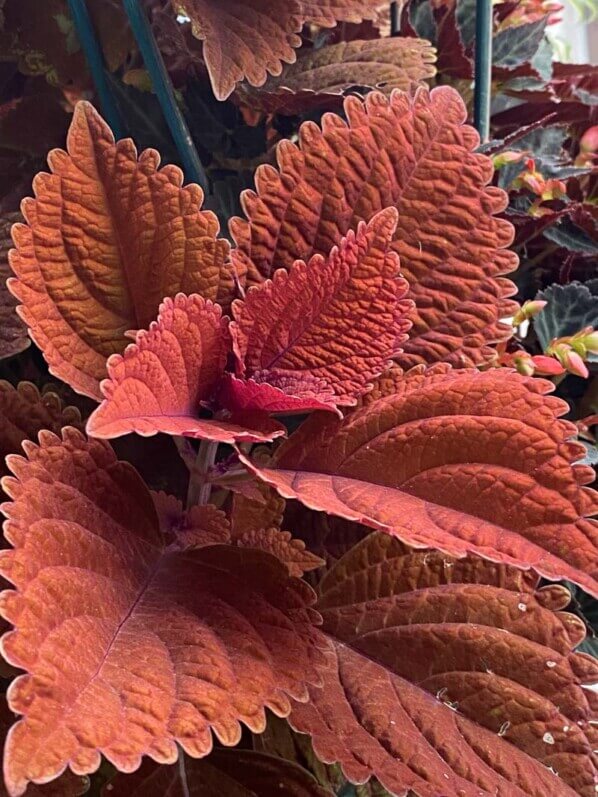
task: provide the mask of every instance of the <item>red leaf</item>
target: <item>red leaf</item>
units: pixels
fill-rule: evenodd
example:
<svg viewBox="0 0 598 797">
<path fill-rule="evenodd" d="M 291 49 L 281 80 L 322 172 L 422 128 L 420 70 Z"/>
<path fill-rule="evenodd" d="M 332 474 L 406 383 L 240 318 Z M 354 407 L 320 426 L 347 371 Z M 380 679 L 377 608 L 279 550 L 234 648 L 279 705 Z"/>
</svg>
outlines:
<svg viewBox="0 0 598 797">
<path fill-rule="evenodd" d="M 216 98 L 223 100 L 229 96 L 238 82 L 246 78 L 252 86 L 261 86 L 266 80 L 267 74 L 280 75 L 283 61 L 291 64 L 297 58 L 294 50 L 302 44 L 299 34 L 305 22 L 312 22 L 323 27 L 334 27 L 337 21 L 358 22 L 365 18 L 374 19 L 377 13 L 370 0 L 337 0 L 333 2 L 317 0 L 245 0 L 241 3 L 236 0 L 221 0 L 217 3 L 207 0 L 176 0 L 175 7 L 190 17 L 194 35 L 204 41 L 203 54 Z"/>
<path fill-rule="evenodd" d="M 222 317 L 220 307 L 196 295 L 187 297 L 180 293 L 173 299 L 166 299 L 160 308 L 158 318 L 147 331 L 138 332 L 135 344 L 130 345 L 122 355 L 112 355 L 107 364 L 109 379 L 101 383 L 105 399 L 89 420 L 87 430 L 94 437 L 113 438 L 132 432 L 143 435 L 152 435 L 159 432 L 222 442 L 270 440 L 284 433 L 283 427 L 264 416 L 255 417 L 239 415 L 237 419 L 200 418 L 201 403 L 209 403 L 216 391 L 223 373 L 229 350 L 228 319 Z"/>
<path fill-rule="evenodd" d="M 595 478 L 591 467 L 571 464 L 584 456 L 585 448 L 570 441 L 576 430 L 572 423 L 557 420 L 568 408 L 562 400 L 543 395 L 554 386 L 539 379 L 527 378 L 503 369 L 480 372 L 473 370 L 452 371 L 442 364 L 425 371 L 419 367 L 409 372 L 391 394 L 370 401 L 343 420 L 326 415 L 313 416 L 278 450 L 270 468 L 248 464 L 256 474 L 287 498 L 296 498 L 309 507 L 382 529 L 416 546 L 437 548 L 456 557 L 471 553 L 525 568 L 531 567 L 549 579 L 570 579 L 598 596 L 598 527 L 588 516 L 597 512 L 596 493 L 583 486 Z"/>
<path fill-rule="evenodd" d="M 279 77 L 270 77 L 259 90 L 251 90 L 241 87 L 238 91 L 241 101 L 252 107 L 266 111 L 293 115 L 322 106 L 330 107 L 342 103 L 343 92 L 355 87 L 380 87 L 388 96 L 394 88 L 409 91 L 419 85 L 425 85 L 423 80 L 435 75 L 435 51 L 430 43 L 422 39 L 390 37 L 381 39 L 344 41 L 319 48 L 301 50 L 295 63 L 285 68 Z"/>
<path fill-rule="evenodd" d="M 367 390 L 370 382 L 389 366 L 392 356 L 398 352 L 410 326 L 405 316 L 412 308 L 412 302 L 404 299 L 408 285 L 399 275 L 399 258 L 388 249 L 397 223 L 396 209 L 388 208 L 375 215 L 367 226 L 361 221 L 356 233 L 350 231 L 326 258 L 315 254 L 308 263 L 296 261 L 288 272 L 281 269 L 259 287 L 250 288 L 244 301 L 233 302 L 234 321 L 231 325 L 233 344 L 242 374 L 258 382 L 277 386 L 303 400 L 299 408 L 309 407 L 309 399 L 314 400 L 312 408 L 354 404 L 358 396 Z M 305 379 L 305 393 L 301 383 Z M 275 396 L 269 400 L 275 405 Z"/>
<path fill-rule="evenodd" d="M 443 86 L 430 92 L 420 89 L 413 98 L 395 91 L 390 100 L 375 91 L 364 102 L 352 96 L 344 101 L 348 124 L 333 114 L 324 115 L 321 129 L 309 121 L 300 130 L 300 149 L 286 140 L 278 146 L 278 171 L 264 164 L 256 172 L 257 193 L 244 191 L 243 204 L 248 221 L 233 219 L 229 225 L 238 247 L 232 257 L 240 274 L 247 268 L 250 284 L 271 277 L 275 268 L 290 268 L 296 258 L 308 259 L 314 252 L 326 255 L 359 220 L 368 220 L 384 207 L 395 204 L 400 216 L 392 247 L 401 257 L 401 266 L 417 308 L 410 315 L 414 325 L 399 361 L 404 365 L 445 360 L 459 366 L 485 362 L 494 355 L 490 344 L 508 337 L 513 330 L 499 320 L 513 314 L 516 305 L 505 298 L 515 292 L 512 283 L 500 276 L 516 268 L 517 255 L 504 249 L 514 238 L 511 224 L 493 215 L 504 209 L 508 199 L 503 191 L 487 185 L 492 175 L 491 158 L 473 152 L 479 143 L 478 133 L 464 123 L 467 111 L 456 90 Z"/>
<path fill-rule="evenodd" d="M 318 409 L 332 411 L 336 411 L 335 396 L 333 390 L 324 380 L 301 376 L 296 377 L 277 374 L 267 374 L 266 378 L 274 380 L 278 383 L 259 382 L 254 379 L 239 379 L 228 372 L 224 377 L 218 396 L 218 404 L 235 411 L 259 411 L 289 415 Z"/>
<path fill-rule="evenodd" d="M 146 761 L 134 775 L 117 775 L 103 790 L 104 797 L 194 797 L 266 797 L 277 794 L 286 797 L 333 797 L 333 793 L 318 785 L 313 776 L 296 764 L 277 757 L 249 750 L 236 749 L 232 750 L 214 749 L 209 758 L 200 761 L 186 760 L 185 765 L 186 788 L 182 785 L 179 767 L 160 766 L 151 761 Z"/>
<path fill-rule="evenodd" d="M 257 487 L 257 493 L 262 500 L 253 499 L 238 493 L 232 494 L 232 504 L 230 515 L 232 538 L 236 539 L 246 532 L 261 528 L 280 527 L 282 523 L 285 507 L 285 501 L 278 495 L 276 491 L 261 482 L 251 481 Z"/>
<path fill-rule="evenodd" d="M 9 262 L 18 279 L 10 282 L 10 289 L 22 304 L 21 313 L 35 342 L 42 350 L 52 372 L 80 392 L 99 399 L 99 382 L 105 375 L 106 358 L 126 348 L 126 331 L 146 327 L 153 319 L 164 296 L 173 296 L 179 291 L 200 293 L 207 299 L 216 300 L 229 249 L 227 241 L 217 238 L 218 223 L 214 213 L 199 211 L 204 196 L 197 185 L 182 186 L 182 172 L 172 164 L 159 170 L 159 154 L 150 148 L 139 156 L 130 138 L 114 143 L 112 132 L 89 103 L 77 104 L 68 137 L 68 153 L 53 149 L 48 159 L 52 174 L 40 173 L 34 180 L 35 199 L 23 200 L 22 210 L 28 224 L 12 228 L 16 249 Z"/>
<path fill-rule="evenodd" d="M 39 447 L 27 443 L 28 460 L 11 456 L 10 465 L 18 479 L 4 479 L 4 486 L 15 502 L 6 506 L 5 536 L 15 549 L 0 553 L 1 572 L 16 588 L 2 594 L 1 613 L 16 629 L 2 638 L 2 652 L 9 662 L 27 671 L 10 685 L 8 696 L 11 709 L 26 716 L 10 730 L 5 749 L 5 781 L 12 797 L 23 794 L 28 781 L 45 782 L 59 775 L 68 764 L 77 775 L 95 771 L 103 754 L 121 771 L 135 771 L 145 754 L 162 764 L 177 760 L 177 742 L 190 756 L 203 757 L 212 749 L 212 730 L 225 745 L 236 745 L 241 735 L 240 721 L 256 732 L 265 727 L 264 707 L 284 716 L 289 710 L 288 694 L 303 700 L 306 682 L 318 682 L 315 666 L 320 662 L 322 640 L 314 624 L 310 590 L 303 582 L 289 578 L 286 569 L 270 555 L 230 546 L 216 546 L 180 552 L 165 547 L 150 494 L 132 466 L 117 460 L 106 442 L 87 440 L 77 431 L 66 429 L 63 442 L 51 433 L 41 433 Z"/>
<path fill-rule="evenodd" d="M 311 735 L 317 757 L 327 763 L 339 761 L 348 780 L 360 784 L 375 775 L 392 794 L 403 794 L 410 788 L 421 797 L 453 794 L 462 797 L 527 796 L 532 797 L 592 797 L 598 777 L 593 751 L 596 746 L 597 704 L 593 693 L 582 686 L 598 682 L 598 663 L 588 656 L 570 652 L 586 633 L 578 617 L 558 611 L 570 599 L 563 587 L 534 592 L 534 586 L 522 583 L 519 571 L 477 559 L 452 560 L 434 551 L 413 551 L 387 535 L 373 534 L 347 554 L 321 582 L 319 608 L 323 615 L 325 632 L 335 642 L 322 688 L 310 688 L 310 703 L 294 706 L 290 721 L 295 729 Z"/>
<path fill-rule="evenodd" d="M 8 252 L 12 244 L 10 229 L 13 223 L 21 219 L 20 214 L 14 213 L 0 219 L 0 360 L 18 354 L 26 349 L 31 344 L 25 326 L 16 313 L 17 302 L 7 289 L 6 281 L 11 273 L 8 264 Z"/>
<path fill-rule="evenodd" d="M 246 531 L 236 538 L 235 542 L 237 546 L 259 549 L 270 553 L 286 565 L 290 575 L 300 577 L 306 572 L 319 568 L 325 564 L 324 560 L 307 550 L 305 544 L 302 540 L 293 538 L 291 532 L 281 530 L 276 527 L 253 529 Z"/>
<path fill-rule="evenodd" d="M 188 511 L 184 511 L 182 502 L 174 496 L 162 492 L 152 493 L 153 499 L 165 540 L 169 540 L 171 545 L 181 550 L 189 548 L 198 548 L 216 544 L 228 544 L 231 540 L 230 524 L 224 512 L 211 504 L 197 505 L 192 506 Z"/>
</svg>

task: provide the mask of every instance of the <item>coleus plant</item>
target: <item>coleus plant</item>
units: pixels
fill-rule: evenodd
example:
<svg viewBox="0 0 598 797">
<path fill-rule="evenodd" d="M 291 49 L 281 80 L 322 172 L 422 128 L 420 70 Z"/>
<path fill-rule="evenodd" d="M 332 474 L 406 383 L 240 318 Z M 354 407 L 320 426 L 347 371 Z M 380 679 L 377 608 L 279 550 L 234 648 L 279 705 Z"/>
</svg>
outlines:
<svg viewBox="0 0 598 797">
<path fill-rule="evenodd" d="M 138 155 L 131 140 L 116 141 L 91 104 L 77 105 L 65 150 L 49 153 L 50 173 L 39 174 L 13 233 L 10 290 L 20 303 L 19 312 L 54 375 L 98 403 L 82 432 L 81 415 L 27 386 L 2 390 L 5 415 L 18 428 L 4 481 L 7 549 L 0 553 L 0 572 L 13 585 L 0 596 L 0 614 L 14 627 L 1 638 L 5 662 L 22 670 L 8 689 L 9 708 L 21 717 L 7 734 L 3 776 L 10 796 L 60 777 L 93 773 L 104 755 L 120 773 L 109 786 L 116 793 L 177 793 L 177 758 L 204 759 L 186 770 L 209 793 L 227 776 L 231 793 L 268 793 L 283 781 L 297 795 L 332 794 L 293 763 L 262 753 L 213 751 L 214 739 L 226 747 L 240 743 L 242 723 L 256 735 L 266 728 L 266 708 L 312 739 L 314 754 L 325 764 L 337 763 L 350 783 L 377 782 L 392 795 L 591 797 L 597 790 L 595 660 L 574 650 L 586 635 L 583 621 L 564 610 L 571 598 L 564 586 L 538 581 L 568 579 L 598 597 L 598 535 L 592 469 L 577 462 L 586 453 L 549 382 L 496 366 L 498 344 L 510 336 L 514 287 L 505 275 L 517 268 L 503 190 L 489 185 L 493 170 L 455 89 L 444 88 L 347 98 L 344 119 L 332 113 L 302 126 L 298 145 L 285 140 L 277 147 L 278 168 L 263 164 L 242 200 L 245 218 L 231 218 L 232 251 L 212 212 L 201 210 L 202 192 L 150 149 Z M 118 459 L 108 440 L 132 433 L 172 435 L 190 471 L 187 499 L 151 491 L 131 464 Z M 346 551 L 318 582 L 312 572 L 324 562 L 299 539 L 302 529 L 330 515 Z M 23 412 L 40 423 L 18 424 Z"/>
</svg>

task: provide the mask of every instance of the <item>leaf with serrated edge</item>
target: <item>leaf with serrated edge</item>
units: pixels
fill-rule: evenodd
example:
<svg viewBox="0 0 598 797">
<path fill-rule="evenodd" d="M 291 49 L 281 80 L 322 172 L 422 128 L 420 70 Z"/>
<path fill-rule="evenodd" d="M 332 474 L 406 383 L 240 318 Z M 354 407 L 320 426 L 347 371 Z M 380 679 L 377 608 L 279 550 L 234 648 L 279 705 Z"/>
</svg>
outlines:
<svg viewBox="0 0 598 797">
<path fill-rule="evenodd" d="M 349 231 L 338 247 L 333 247 L 327 258 L 316 254 L 309 262 L 296 261 L 288 272 L 281 269 L 262 285 L 250 288 L 244 300 L 236 300 L 233 304 L 234 320 L 230 327 L 239 374 L 257 382 L 280 387 L 285 393 L 298 397 L 303 408 L 313 399 L 315 409 L 320 406 L 351 405 L 389 365 L 406 339 L 410 324 L 406 317 L 414 304 L 405 298 L 409 286 L 399 275 L 399 257 L 388 249 L 397 224 L 397 211 L 392 207 L 379 212 L 367 225 L 362 221 L 355 232 Z"/>
<path fill-rule="evenodd" d="M 59 434 L 64 426 L 80 426 L 82 422 L 79 410 L 71 406 L 64 406 L 63 402 L 50 386 L 42 394 L 32 382 L 21 382 L 15 387 L 6 381 L 0 379 L 0 477 L 9 473 L 5 465 L 5 458 L 10 454 L 21 453 L 21 446 L 24 440 L 36 441 L 39 432 L 45 429 Z"/>
<path fill-rule="evenodd" d="M 503 191 L 488 185 L 493 169 L 491 158 L 474 152 L 480 141 L 476 131 L 465 124 L 467 110 L 457 92 L 450 87 L 439 87 L 430 92 L 420 88 L 413 97 L 395 90 L 390 99 L 378 92 L 369 93 L 364 101 L 352 96 L 344 102 L 348 123 L 330 112 L 322 118 L 322 129 L 310 121 L 301 126 L 299 147 L 285 140 L 277 148 L 278 169 L 265 164 L 256 171 L 256 191 L 243 192 L 243 207 L 247 220 L 233 217 L 229 226 L 238 248 L 231 255 L 239 273 L 248 272 L 249 283 L 260 283 L 280 267 L 289 269 L 296 258 L 307 259 L 315 253 L 326 255 L 359 220 L 370 220 L 375 213 L 393 204 L 400 213 L 393 244 L 417 308 L 409 314 L 414 326 L 398 360 L 405 366 L 443 360 L 458 366 L 485 363 L 494 356 L 492 344 L 511 335 L 513 329 L 500 320 L 511 315 L 517 305 L 508 299 L 515 291 L 513 284 L 502 276 L 517 267 L 517 255 L 505 249 L 513 239 L 512 224 L 494 216 L 505 208 L 508 198 Z"/>
<path fill-rule="evenodd" d="M 593 751 L 596 747 L 597 700 L 583 685 L 598 683 L 598 662 L 571 649 L 586 635 L 582 620 L 558 610 L 570 600 L 564 587 L 535 591 L 533 584 L 523 582 L 519 570 L 474 559 L 454 560 L 435 551 L 415 551 L 384 534 L 372 534 L 343 557 L 321 582 L 319 605 L 326 633 L 334 643 L 322 688 L 310 688 L 310 703 L 294 706 L 289 722 L 296 730 L 311 734 L 316 755 L 326 763 L 339 762 L 348 780 L 360 784 L 375 775 L 391 793 L 404 795 L 410 788 L 420 797 L 449 794 L 464 797 L 593 797 L 598 777 Z"/>
<path fill-rule="evenodd" d="M 277 452 L 270 466 L 257 466 L 241 455 L 253 472 L 288 498 L 295 498 L 309 507 L 387 531 L 418 547 L 434 547 L 457 557 L 470 553 L 536 571 L 551 579 L 567 578 L 598 597 L 598 526 L 590 517 L 598 511 L 597 493 L 584 486 L 595 478 L 591 467 L 573 464 L 584 456 L 584 447 L 570 440 L 577 432 L 573 424 L 557 419 L 569 409 L 564 401 L 547 395 L 553 384 L 504 370 L 453 370 L 441 364 L 428 369 L 418 366 L 399 381 L 392 393 L 367 403 L 343 420 L 321 414 L 310 418 Z"/>
<path fill-rule="evenodd" d="M 252 86 L 261 86 L 269 74 L 280 75 L 283 61 L 291 64 L 296 58 L 295 49 L 301 45 L 300 32 L 305 22 L 312 22 L 323 27 L 334 27 L 337 21 L 359 22 L 363 19 L 374 19 L 378 12 L 370 0 L 242 0 L 220 0 L 217 4 L 209 0 L 172 0 L 174 6 L 190 18 L 194 35 L 204 41 L 203 55 L 215 96 L 222 101 L 234 91 L 235 84 L 246 78 Z"/>
<path fill-rule="evenodd" d="M 158 318 L 150 327 L 137 333 L 136 342 L 128 347 L 122 355 L 112 355 L 107 364 L 109 379 L 101 383 L 104 400 L 88 421 L 87 430 L 94 437 L 113 438 L 132 432 L 142 435 L 152 435 L 160 432 L 227 443 L 238 441 L 256 442 L 270 440 L 284 433 L 284 428 L 264 415 L 256 416 L 249 415 L 227 418 L 201 418 L 200 411 L 202 403 L 209 404 L 221 380 L 229 350 L 228 318 L 222 316 L 220 307 L 196 295 L 188 297 L 180 294 L 173 299 L 166 299 L 160 307 Z"/>
<path fill-rule="evenodd" d="M 216 300 L 229 249 L 227 241 L 217 238 L 219 224 L 213 212 L 199 210 L 204 196 L 198 185 L 182 186 L 183 176 L 179 168 L 170 164 L 159 170 L 160 155 L 154 150 L 147 149 L 139 156 L 130 138 L 115 143 L 111 130 L 88 102 L 77 103 L 67 141 L 68 152 L 53 149 L 48 158 L 51 173 L 39 173 L 34 181 L 35 199 L 27 198 L 21 204 L 26 223 L 12 227 L 16 250 L 11 253 L 10 264 L 17 278 L 9 282 L 10 290 L 21 303 L 20 315 L 29 327 L 31 336 L 43 352 L 52 373 L 79 392 L 100 399 L 99 382 L 105 375 L 106 358 L 123 351 L 127 343 L 125 332 L 146 327 L 155 316 L 161 300 L 178 292 L 200 293 L 207 299 Z"/>
<path fill-rule="evenodd" d="M 430 43 L 422 39 L 393 37 L 370 40 L 355 40 L 301 51 L 295 63 L 285 68 L 281 76 L 269 78 L 261 88 L 252 90 L 243 87 L 238 91 L 241 101 L 270 113 L 274 112 L 294 115 L 308 109 L 341 102 L 343 92 L 353 87 L 379 87 L 388 95 L 393 89 L 410 90 L 435 74 L 435 50 Z"/>
<path fill-rule="evenodd" d="M 102 754 L 122 771 L 135 771 L 145 754 L 162 764 L 177 761 L 177 743 L 192 757 L 206 756 L 212 748 L 212 731 L 227 746 L 239 742 L 242 722 L 258 733 L 265 725 L 264 707 L 284 716 L 290 709 L 288 695 L 305 700 L 307 682 L 317 683 L 322 644 L 309 586 L 288 576 L 287 569 L 263 552 L 220 545 L 181 551 L 164 544 L 152 498 L 136 471 L 127 463 L 117 461 L 107 442 L 86 439 L 77 430 L 65 429 L 62 441 L 50 432 L 40 434 L 40 447 L 26 443 L 27 459 L 11 456 L 9 464 L 16 477 L 2 481 L 13 502 L 5 505 L 5 536 L 14 548 L 0 553 L 0 573 L 16 587 L 1 594 L 1 614 L 16 627 L 1 639 L 4 658 L 27 672 L 12 683 L 7 696 L 12 710 L 25 716 L 10 730 L 5 747 L 4 779 L 12 797 L 23 794 L 28 782 L 45 782 L 59 775 L 67 765 L 78 775 L 96 771 Z"/>
</svg>

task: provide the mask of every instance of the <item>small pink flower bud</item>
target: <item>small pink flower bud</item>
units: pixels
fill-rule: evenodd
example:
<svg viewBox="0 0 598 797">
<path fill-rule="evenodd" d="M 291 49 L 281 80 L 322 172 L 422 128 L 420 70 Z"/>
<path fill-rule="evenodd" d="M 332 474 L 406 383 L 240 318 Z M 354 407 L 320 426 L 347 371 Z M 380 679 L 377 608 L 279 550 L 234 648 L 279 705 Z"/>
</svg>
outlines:
<svg viewBox="0 0 598 797">
<path fill-rule="evenodd" d="M 526 152 L 506 151 L 494 155 L 492 159 L 495 169 L 499 169 L 510 163 L 519 162 L 526 156 Z"/>
<path fill-rule="evenodd" d="M 565 370 L 561 364 L 556 358 L 543 355 L 536 355 L 532 357 L 535 368 L 535 373 L 538 375 L 553 376 L 559 375 L 565 372 Z"/>
<path fill-rule="evenodd" d="M 547 301 L 541 300 L 526 300 L 524 303 L 515 315 L 513 321 L 513 326 L 517 326 L 539 314 L 547 304 Z"/>
<path fill-rule="evenodd" d="M 585 378 L 589 377 L 589 372 L 582 358 L 579 353 L 573 350 L 569 344 L 561 343 L 554 347 L 554 354 L 569 373 Z"/>
</svg>

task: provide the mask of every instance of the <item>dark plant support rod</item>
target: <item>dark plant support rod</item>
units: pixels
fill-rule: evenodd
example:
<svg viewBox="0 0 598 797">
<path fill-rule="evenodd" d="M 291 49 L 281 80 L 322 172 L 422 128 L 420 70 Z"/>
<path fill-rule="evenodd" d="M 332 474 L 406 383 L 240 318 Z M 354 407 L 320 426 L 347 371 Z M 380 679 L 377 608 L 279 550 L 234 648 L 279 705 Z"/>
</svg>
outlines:
<svg viewBox="0 0 598 797">
<path fill-rule="evenodd" d="M 117 107 L 106 78 L 102 54 L 98 44 L 86 4 L 86 0 L 67 0 L 79 41 L 86 57 L 100 102 L 103 115 L 117 138 L 122 138 L 125 134 Z"/>
<path fill-rule="evenodd" d="M 198 183 L 207 194 L 208 188 L 208 180 L 194 145 L 185 120 L 175 98 L 172 84 L 157 46 L 148 20 L 137 0 L 122 0 L 130 22 L 132 30 L 142 55 L 165 118 L 178 150 L 187 182 Z"/>
<path fill-rule="evenodd" d="M 483 143 L 489 140 L 490 117 L 491 84 L 492 66 L 492 0 L 476 0 L 476 27 L 475 50 L 475 76 L 474 99 L 474 122 Z"/>
</svg>

